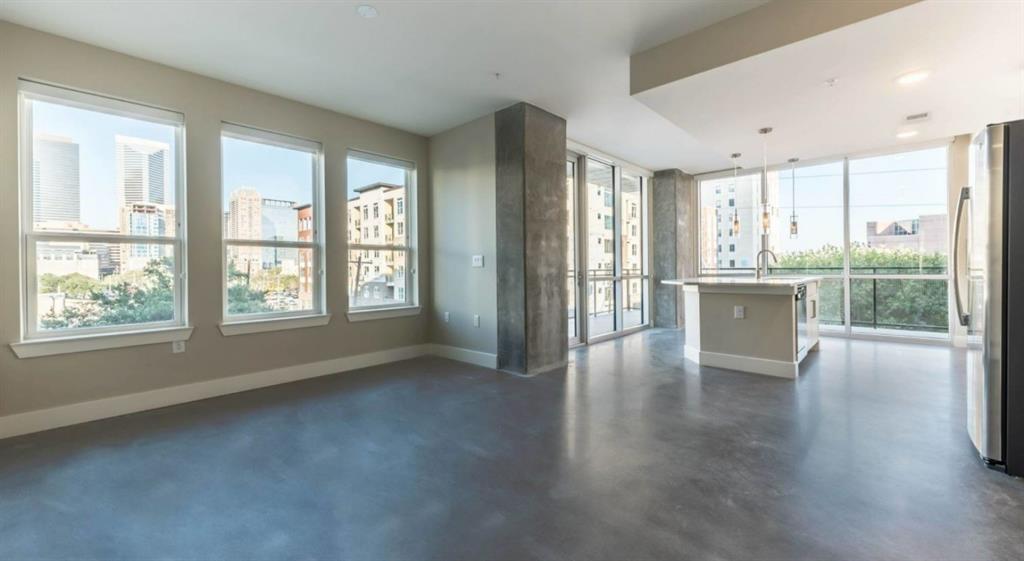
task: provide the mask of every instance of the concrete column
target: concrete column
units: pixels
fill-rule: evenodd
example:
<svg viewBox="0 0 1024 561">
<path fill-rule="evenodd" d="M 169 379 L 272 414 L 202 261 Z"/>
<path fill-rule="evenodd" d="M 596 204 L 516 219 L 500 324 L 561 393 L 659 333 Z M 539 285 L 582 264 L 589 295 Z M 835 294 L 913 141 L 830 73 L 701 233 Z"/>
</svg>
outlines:
<svg viewBox="0 0 1024 561">
<path fill-rule="evenodd" d="M 566 146 L 566 123 L 564 119 L 529 104 L 520 103 L 495 113 L 497 261 L 498 368 L 523 374 L 534 374 L 564 366 L 567 362 L 567 222 L 568 218 L 565 168 Z"/>
<path fill-rule="evenodd" d="M 684 303 L 680 287 L 662 285 L 661 280 L 696 276 L 698 272 L 697 236 L 699 224 L 697 188 L 695 178 L 677 169 L 656 171 L 653 179 L 652 200 L 652 245 L 654 296 L 652 309 L 654 325 L 658 327 L 678 328 L 684 326 Z"/>
</svg>

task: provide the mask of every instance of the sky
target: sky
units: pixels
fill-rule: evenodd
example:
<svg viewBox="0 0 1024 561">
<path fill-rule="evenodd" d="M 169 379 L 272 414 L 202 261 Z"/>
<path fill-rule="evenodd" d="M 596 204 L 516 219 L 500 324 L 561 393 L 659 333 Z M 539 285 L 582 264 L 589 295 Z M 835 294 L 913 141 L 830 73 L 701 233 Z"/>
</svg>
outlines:
<svg viewBox="0 0 1024 561">
<path fill-rule="evenodd" d="M 866 242 L 866 225 L 868 221 L 888 222 L 896 220 L 917 218 L 922 215 L 948 213 L 946 195 L 947 184 L 945 147 L 850 161 L 850 218 L 852 242 Z M 786 252 L 816 249 L 828 244 L 843 246 L 843 190 L 842 161 L 831 163 L 797 168 L 795 189 L 799 234 L 794 240 L 788 236 L 789 218 L 793 208 L 793 188 L 791 171 L 787 169 L 779 171 L 779 204 L 772 228 L 778 230 L 779 249 Z M 721 186 L 724 192 L 733 181 L 731 177 L 701 182 L 702 196 L 706 201 L 713 201 L 715 186 Z M 754 209 L 741 209 L 741 217 L 747 217 L 748 224 L 756 215 Z M 723 199 L 723 213 L 729 212 Z"/>
<path fill-rule="evenodd" d="M 169 163 L 175 160 L 174 127 L 100 112 L 81 109 L 35 100 L 33 104 L 33 126 L 35 134 L 49 134 L 68 137 L 79 146 L 81 222 L 94 229 L 116 229 L 118 225 L 117 206 L 109 203 L 117 199 L 115 136 L 122 135 L 164 142 L 170 146 Z M 231 138 L 225 138 L 222 143 L 223 173 L 223 200 L 226 208 L 231 191 L 242 186 L 255 187 L 264 197 L 291 201 L 301 204 L 310 202 L 312 197 L 312 169 L 309 153 Z M 403 184 L 405 175 L 404 169 L 349 159 L 348 164 L 348 197 L 354 188 L 380 181 Z M 168 166 L 166 192 L 171 194 L 175 179 L 173 166 Z"/>
<path fill-rule="evenodd" d="M 34 133 L 51 134 L 68 137 L 79 146 L 81 222 L 92 228 L 105 229 L 116 229 L 118 225 L 117 207 L 109 203 L 117 198 L 117 180 L 115 146 L 115 135 L 122 135 L 153 140 L 167 143 L 171 148 L 168 161 L 174 161 L 174 127 L 145 121 L 34 100 L 32 112 Z M 174 170 L 171 166 L 167 171 L 168 186 L 174 184 Z M 174 192 L 168 188 L 165 193 Z"/>
</svg>

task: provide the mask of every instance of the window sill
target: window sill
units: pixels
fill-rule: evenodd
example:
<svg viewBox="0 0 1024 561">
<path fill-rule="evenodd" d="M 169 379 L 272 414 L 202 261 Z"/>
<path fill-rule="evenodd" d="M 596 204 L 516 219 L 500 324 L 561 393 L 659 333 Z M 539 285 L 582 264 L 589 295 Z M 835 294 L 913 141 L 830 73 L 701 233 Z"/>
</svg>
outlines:
<svg viewBox="0 0 1024 561">
<path fill-rule="evenodd" d="M 401 306 L 403 307 L 383 308 L 348 311 L 347 316 L 349 322 L 356 322 L 377 320 L 418 315 L 421 313 L 421 306 Z"/>
<path fill-rule="evenodd" d="M 18 358 L 31 358 L 62 354 L 74 353 L 180 341 L 187 341 L 193 332 L 193 327 L 173 327 L 131 332 L 110 333 L 23 341 L 9 345 Z"/>
<path fill-rule="evenodd" d="M 219 328 L 223 336 L 231 336 L 285 330 L 325 326 L 330 322 L 331 314 L 318 314 L 320 315 L 303 316 L 227 322 L 219 324 Z"/>
</svg>

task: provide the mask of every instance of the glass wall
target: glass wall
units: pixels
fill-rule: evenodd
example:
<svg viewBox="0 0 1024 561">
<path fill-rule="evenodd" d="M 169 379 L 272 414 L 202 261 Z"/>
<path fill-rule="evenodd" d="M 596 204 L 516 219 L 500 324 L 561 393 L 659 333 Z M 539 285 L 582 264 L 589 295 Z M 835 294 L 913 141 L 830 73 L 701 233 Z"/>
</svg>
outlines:
<svg viewBox="0 0 1024 561">
<path fill-rule="evenodd" d="M 824 277 L 820 287 L 820 323 L 853 333 L 944 335 L 949 331 L 948 270 L 947 146 L 807 165 L 781 166 L 767 172 L 765 184 L 773 215 L 767 246 L 779 257 L 768 269 L 771 275 L 812 275 Z M 751 274 L 755 271 L 753 260 L 762 243 L 755 223 L 760 195 L 759 174 L 737 177 L 726 175 L 700 180 L 700 249 L 702 274 Z M 733 230 L 738 217 L 739 235 Z"/>
<path fill-rule="evenodd" d="M 849 191 L 851 323 L 854 331 L 906 331 L 947 333 L 948 329 L 947 265 L 949 230 L 947 200 L 947 147 L 939 147 L 925 150 L 849 160 Z"/>
<path fill-rule="evenodd" d="M 579 334 L 577 307 L 578 296 L 576 290 L 577 264 L 576 231 L 577 225 L 576 214 L 576 163 L 574 158 L 566 161 L 567 216 L 567 281 L 568 297 L 567 301 L 568 323 L 568 337 L 570 344 L 578 342 Z"/>
<path fill-rule="evenodd" d="M 612 332 L 618 329 L 615 310 L 615 216 L 614 193 L 614 169 L 611 165 L 587 158 L 586 166 L 587 251 L 587 267 L 588 335 L 594 336 Z"/>
<path fill-rule="evenodd" d="M 568 278 L 568 337 L 570 345 L 644 326 L 649 323 L 650 277 L 647 243 L 649 186 L 646 177 L 603 160 L 570 154 L 566 163 L 566 181 L 568 200 L 567 260 Z"/>
</svg>

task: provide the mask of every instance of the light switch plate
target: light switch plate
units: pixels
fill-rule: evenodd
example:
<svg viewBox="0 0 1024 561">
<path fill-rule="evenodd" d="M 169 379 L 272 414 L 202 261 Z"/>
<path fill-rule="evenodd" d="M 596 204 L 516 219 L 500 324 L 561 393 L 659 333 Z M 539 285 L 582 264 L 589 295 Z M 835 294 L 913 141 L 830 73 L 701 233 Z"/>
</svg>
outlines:
<svg viewBox="0 0 1024 561">
<path fill-rule="evenodd" d="M 474 314 L 473 319 L 473 323 L 474 327 L 480 327 L 480 315 L 478 314 Z"/>
<path fill-rule="evenodd" d="M 745 319 L 745 306 L 734 306 L 734 319 Z"/>
<path fill-rule="evenodd" d="M 447 323 L 450 321 L 450 312 L 447 312 L 447 311 L 443 313 L 444 322 Z"/>
<path fill-rule="evenodd" d="M 472 268 L 484 268 L 484 255 L 472 255 Z"/>
</svg>

